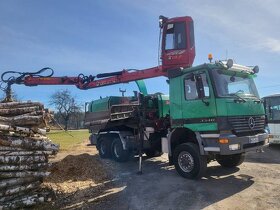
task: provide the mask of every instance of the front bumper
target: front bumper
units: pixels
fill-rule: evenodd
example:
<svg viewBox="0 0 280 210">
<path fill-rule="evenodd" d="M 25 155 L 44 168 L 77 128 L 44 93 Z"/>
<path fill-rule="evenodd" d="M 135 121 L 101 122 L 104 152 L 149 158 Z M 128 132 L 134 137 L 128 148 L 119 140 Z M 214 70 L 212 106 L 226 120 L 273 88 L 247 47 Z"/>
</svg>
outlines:
<svg viewBox="0 0 280 210">
<path fill-rule="evenodd" d="M 236 135 L 230 134 L 222 134 L 218 136 L 220 137 L 213 139 L 205 139 L 206 143 L 207 146 L 205 147 L 204 148 L 205 153 L 214 152 L 212 153 L 223 155 L 228 155 L 242 153 L 262 148 L 264 145 L 268 143 L 268 134 L 266 133 L 262 133 L 257 135 L 249 136 L 237 137 Z M 220 138 L 221 139 L 227 139 L 229 143 L 219 143 Z M 213 145 L 210 145 L 210 141 L 211 143 Z"/>
<path fill-rule="evenodd" d="M 280 135 L 278 135 L 270 134 L 269 137 L 269 143 L 272 144 L 280 144 Z"/>
<path fill-rule="evenodd" d="M 228 136 L 229 142 L 228 144 L 220 144 L 220 154 L 223 155 L 228 155 L 233 154 L 242 153 L 250 151 L 259 149 L 267 143 L 266 140 L 268 140 L 268 134 L 266 133 L 262 133 L 264 134 L 259 134 L 252 136 L 237 137 L 237 136 Z M 240 149 L 236 150 L 230 150 L 230 145 L 233 145 L 236 144 L 240 145 Z"/>
</svg>

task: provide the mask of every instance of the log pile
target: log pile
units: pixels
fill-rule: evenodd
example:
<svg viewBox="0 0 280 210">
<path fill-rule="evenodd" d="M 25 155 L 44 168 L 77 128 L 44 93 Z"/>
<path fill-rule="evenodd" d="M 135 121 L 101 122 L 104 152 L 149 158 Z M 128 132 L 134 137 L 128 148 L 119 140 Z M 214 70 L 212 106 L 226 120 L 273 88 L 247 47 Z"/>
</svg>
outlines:
<svg viewBox="0 0 280 210">
<path fill-rule="evenodd" d="M 48 176 L 50 173 L 47 171 L 50 165 L 47 158 L 51 155 L 55 155 L 58 151 L 58 145 L 53 144 L 46 136 L 46 130 L 47 124 L 50 120 L 50 114 L 48 110 L 44 110 L 44 106 L 40 103 L 36 102 L 10 102 L 6 103 L 0 103 L 0 209 L 11 209 L 28 207 L 39 203 L 44 202 L 46 194 L 41 191 L 40 186 L 44 177 Z"/>
</svg>

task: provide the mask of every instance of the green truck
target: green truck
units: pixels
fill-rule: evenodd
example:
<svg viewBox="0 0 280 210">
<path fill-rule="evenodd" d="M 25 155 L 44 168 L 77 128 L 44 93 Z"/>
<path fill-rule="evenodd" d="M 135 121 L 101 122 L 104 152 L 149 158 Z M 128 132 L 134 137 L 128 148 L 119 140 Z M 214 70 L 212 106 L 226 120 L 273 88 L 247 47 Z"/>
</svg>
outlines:
<svg viewBox="0 0 280 210">
<path fill-rule="evenodd" d="M 247 151 L 260 149 L 268 140 L 268 135 L 265 129 L 265 112 L 253 79 L 258 71 L 258 67 L 248 67 L 235 64 L 231 59 L 227 61 L 219 61 L 173 71 L 168 76 L 169 96 L 160 93 L 152 94 L 147 94 L 145 89 L 142 85 L 140 90 L 144 95 L 141 110 L 138 96 L 126 97 L 113 96 L 93 101 L 87 104 L 85 119 L 85 124 L 91 132 L 91 141 L 95 144 L 102 158 L 112 158 L 117 161 L 122 162 L 127 161 L 131 155 L 137 154 L 139 150 L 140 129 L 139 122 L 144 124 L 144 133 L 143 150 L 148 157 L 159 156 L 164 152 L 168 153 L 170 164 L 174 164 L 177 171 L 182 177 L 194 179 L 203 176 L 209 162 L 216 160 L 222 167 L 234 167 L 240 165 L 244 160 Z"/>
</svg>

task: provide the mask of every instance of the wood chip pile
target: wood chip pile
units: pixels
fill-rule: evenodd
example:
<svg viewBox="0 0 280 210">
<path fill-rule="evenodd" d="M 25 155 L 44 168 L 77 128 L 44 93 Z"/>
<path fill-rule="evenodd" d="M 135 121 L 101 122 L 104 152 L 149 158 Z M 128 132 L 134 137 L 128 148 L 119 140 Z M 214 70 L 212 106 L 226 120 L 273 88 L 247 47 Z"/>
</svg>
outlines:
<svg viewBox="0 0 280 210">
<path fill-rule="evenodd" d="M 48 169 L 50 165 L 48 162 L 48 157 L 57 153 L 59 148 L 58 145 L 53 144 L 46 136 L 46 131 L 47 123 L 50 119 L 50 114 L 41 103 L 35 102 L 10 102 L 8 103 L 0 103 L 0 209 L 7 209 L 22 208 L 44 202 L 46 195 L 40 188 L 43 178 L 49 175 Z"/>
</svg>

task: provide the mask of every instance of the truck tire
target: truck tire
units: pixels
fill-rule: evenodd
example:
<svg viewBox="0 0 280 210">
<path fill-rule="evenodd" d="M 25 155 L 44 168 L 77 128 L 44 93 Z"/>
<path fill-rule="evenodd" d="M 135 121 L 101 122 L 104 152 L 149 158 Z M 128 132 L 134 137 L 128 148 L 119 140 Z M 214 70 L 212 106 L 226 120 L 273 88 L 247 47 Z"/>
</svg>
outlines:
<svg viewBox="0 0 280 210">
<path fill-rule="evenodd" d="M 174 151 L 173 159 L 176 171 L 183 177 L 185 178 L 192 179 L 197 179 L 201 178 L 204 174 L 206 170 L 207 166 L 207 160 L 206 156 L 204 156 L 200 155 L 199 149 L 197 145 L 193 143 L 184 143 L 177 146 Z"/>
<path fill-rule="evenodd" d="M 245 154 L 243 152 L 242 154 L 228 155 L 218 155 L 216 158 L 217 161 L 221 166 L 231 168 L 231 167 L 235 167 L 242 164 L 243 163 L 245 158 Z"/>
<path fill-rule="evenodd" d="M 120 162 L 125 162 L 129 159 L 130 155 L 130 151 L 129 150 L 125 150 L 123 149 L 123 145 L 120 139 L 119 138 L 115 138 L 117 139 L 114 139 L 112 143 L 111 150 L 112 157 L 115 161 Z"/>
<path fill-rule="evenodd" d="M 106 158 L 110 158 L 112 156 L 111 151 L 111 143 L 110 139 L 109 139 L 104 136 L 102 137 L 98 140 L 98 146 L 99 156 L 104 159 Z"/>
</svg>

